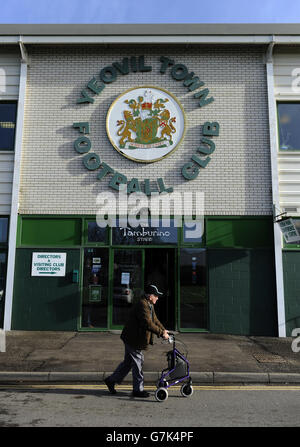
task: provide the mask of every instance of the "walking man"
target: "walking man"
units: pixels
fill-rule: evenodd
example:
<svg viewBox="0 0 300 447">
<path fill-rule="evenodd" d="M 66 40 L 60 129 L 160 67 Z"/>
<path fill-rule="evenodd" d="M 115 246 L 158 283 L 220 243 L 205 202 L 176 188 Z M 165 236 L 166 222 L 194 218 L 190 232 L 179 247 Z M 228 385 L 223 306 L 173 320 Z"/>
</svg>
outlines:
<svg viewBox="0 0 300 447">
<path fill-rule="evenodd" d="M 155 285 L 148 285 L 145 289 L 145 295 L 132 309 L 130 313 L 129 318 L 122 331 L 121 338 L 125 346 L 125 353 L 124 360 L 117 368 L 112 375 L 104 380 L 111 394 L 116 394 L 115 383 L 121 383 L 130 370 L 132 370 L 133 382 L 133 397 L 149 397 L 150 394 L 144 390 L 144 380 L 142 368 L 143 367 L 144 357 L 142 350 L 146 350 L 149 344 L 153 346 L 153 334 L 165 339 L 169 338 L 168 332 L 157 318 L 154 309 L 154 305 L 157 301 L 159 296 L 163 295 Z"/>
</svg>

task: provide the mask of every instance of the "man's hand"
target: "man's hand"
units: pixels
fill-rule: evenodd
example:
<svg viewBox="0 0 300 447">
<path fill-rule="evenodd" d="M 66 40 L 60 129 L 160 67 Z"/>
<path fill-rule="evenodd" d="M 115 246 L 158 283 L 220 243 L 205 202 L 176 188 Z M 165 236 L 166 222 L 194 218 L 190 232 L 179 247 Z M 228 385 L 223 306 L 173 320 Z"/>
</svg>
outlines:
<svg viewBox="0 0 300 447">
<path fill-rule="evenodd" d="M 167 340 L 168 338 L 169 340 L 169 335 L 167 330 L 165 330 L 162 336 L 163 338 Z"/>
</svg>

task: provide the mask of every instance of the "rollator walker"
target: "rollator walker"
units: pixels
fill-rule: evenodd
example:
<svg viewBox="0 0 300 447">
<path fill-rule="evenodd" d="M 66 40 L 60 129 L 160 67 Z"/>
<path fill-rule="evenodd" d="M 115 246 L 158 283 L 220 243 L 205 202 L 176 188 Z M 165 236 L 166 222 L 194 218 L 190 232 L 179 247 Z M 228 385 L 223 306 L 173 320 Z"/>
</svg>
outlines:
<svg viewBox="0 0 300 447">
<path fill-rule="evenodd" d="M 189 397 L 193 394 L 192 379 L 189 373 L 189 363 L 186 357 L 181 353 L 177 349 L 175 343 L 175 336 L 173 333 L 169 333 L 168 343 L 173 343 L 173 349 L 167 352 L 166 354 L 168 365 L 168 367 L 162 370 L 161 376 L 157 383 L 157 389 L 155 393 L 155 397 L 157 401 L 161 402 L 165 401 L 168 397 L 168 389 L 172 386 L 182 383 L 180 391 L 183 397 Z"/>
</svg>

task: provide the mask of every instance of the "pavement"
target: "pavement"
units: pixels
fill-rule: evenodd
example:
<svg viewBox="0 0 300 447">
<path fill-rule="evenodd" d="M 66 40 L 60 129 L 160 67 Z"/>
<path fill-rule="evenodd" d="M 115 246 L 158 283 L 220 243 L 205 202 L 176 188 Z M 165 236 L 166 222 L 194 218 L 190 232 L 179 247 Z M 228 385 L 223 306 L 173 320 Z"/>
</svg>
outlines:
<svg viewBox="0 0 300 447">
<path fill-rule="evenodd" d="M 0 352 L 0 384 L 15 383 L 101 383 L 117 366 L 123 358 L 124 348 L 118 332 L 58 332 L 36 331 L 6 331 L 5 336 L 5 352 Z M 293 338 L 284 338 L 228 335 L 207 333 L 175 333 L 177 349 L 187 356 L 190 366 L 190 374 L 194 384 L 279 384 L 300 383 L 300 352 L 293 352 L 292 345 Z M 173 346 L 155 337 L 155 344 L 144 352 L 145 358 L 144 368 L 145 383 L 156 383 L 163 369 L 167 367 L 166 354 Z M 131 372 L 123 383 L 132 383 Z"/>
</svg>

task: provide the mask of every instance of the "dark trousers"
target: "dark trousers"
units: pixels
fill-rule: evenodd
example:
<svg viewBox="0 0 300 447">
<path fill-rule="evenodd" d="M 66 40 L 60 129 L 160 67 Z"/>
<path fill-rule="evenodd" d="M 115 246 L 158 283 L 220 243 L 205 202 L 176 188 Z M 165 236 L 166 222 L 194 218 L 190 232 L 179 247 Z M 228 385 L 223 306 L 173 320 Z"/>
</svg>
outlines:
<svg viewBox="0 0 300 447">
<path fill-rule="evenodd" d="M 144 387 L 144 378 L 142 369 L 144 361 L 144 356 L 142 351 L 133 349 L 132 347 L 124 343 L 125 347 L 125 353 L 123 362 L 121 362 L 114 372 L 109 378 L 110 381 L 116 383 L 121 383 L 127 374 L 132 370 L 133 382 L 133 391 L 143 391 Z"/>
</svg>

